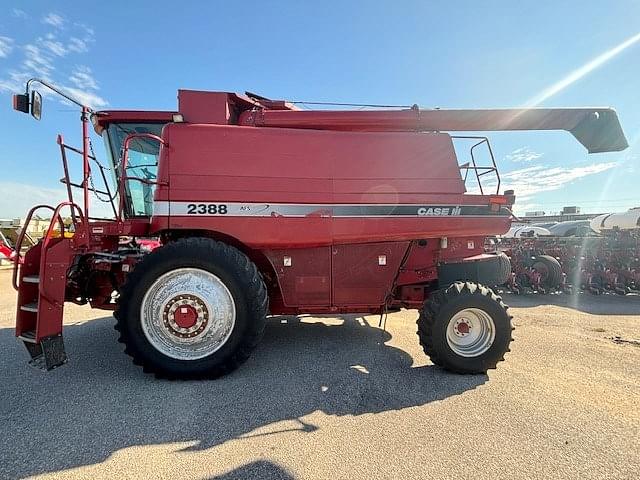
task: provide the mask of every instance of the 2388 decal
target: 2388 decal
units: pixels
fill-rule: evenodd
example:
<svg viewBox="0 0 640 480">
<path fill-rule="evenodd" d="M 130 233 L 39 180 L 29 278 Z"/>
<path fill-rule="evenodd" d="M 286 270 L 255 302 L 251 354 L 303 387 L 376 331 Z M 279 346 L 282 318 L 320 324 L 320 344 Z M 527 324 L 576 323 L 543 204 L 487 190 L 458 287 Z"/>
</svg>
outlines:
<svg viewBox="0 0 640 480">
<path fill-rule="evenodd" d="M 202 203 L 198 204 L 192 203 L 187 205 L 187 214 L 213 215 L 224 215 L 228 213 L 228 208 L 226 204 L 219 204 L 209 203 L 211 204 Z"/>
</svg>

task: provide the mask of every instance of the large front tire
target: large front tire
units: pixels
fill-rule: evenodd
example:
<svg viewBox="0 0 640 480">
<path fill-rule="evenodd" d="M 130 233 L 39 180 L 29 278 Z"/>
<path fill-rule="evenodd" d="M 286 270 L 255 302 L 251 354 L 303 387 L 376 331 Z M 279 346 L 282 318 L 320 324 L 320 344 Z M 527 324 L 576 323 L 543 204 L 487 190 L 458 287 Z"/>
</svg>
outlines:
<svg viewBox="0 0 640 480">
<path fill-rule="evenodd" d="M 471 282 L 455 282 L 447 288 L 433 293 L 421 309 L 418 321 L 418 334 L 421 345 L 433 363 L 453 372 L 466 374 L 485 373 L 489 369 L 495 368 L 509 350 L 509 345 L 512 339 L 512 318 L 507 312 L 507 307 L 491 289 Z"/>
<path fill-rule="evenodd" d="M 155 250 L 143 258 L 129 275 L 122 289 L 116 314 L 116 328 L 120 333 L 120 341 L 126 345 L 125 352 L 130 355 L 135 363 L 163 378 L 216 378 L 232 371 L 246 361 L 261 338 L 265 329 L 268 300 L 266 288 L 258 271 L 248 257 L 234 247 L 206 238 L 189 238 L 176 241 Z"/>
</svg>

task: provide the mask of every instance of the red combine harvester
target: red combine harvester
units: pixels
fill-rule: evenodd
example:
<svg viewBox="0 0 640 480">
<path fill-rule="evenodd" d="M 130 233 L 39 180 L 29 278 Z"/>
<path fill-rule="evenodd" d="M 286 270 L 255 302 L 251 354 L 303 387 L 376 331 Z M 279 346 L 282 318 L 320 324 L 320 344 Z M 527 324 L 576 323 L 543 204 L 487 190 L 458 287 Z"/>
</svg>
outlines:
<svg viewBox="0 0 640 480">
<path fill-rule="evenodd" d="M 531 130 L 568 130 L 591 152 L 618 151 L 628 146 L 614 110 L 603 108 L 576 109 L 422 110 L 415 107 L 392 110 L 300 110 L 292 103 L 248 94 L 180 90 L 177 111 L 92 111 L 53 86 L 35 78 L 27 83 L 26 93 L 14 96 L 14 109 L 41 117 L 41 96 L 30 87 L 37 81 L 80 106 L 82 112 L 83 146 L 72 149 L 58 136 L 69 199 L 55 207 L 40 205 L 28 212 L 27 223 L 38 208 L 52 211 L 52 223 L 42 240 L 26 253 L 23 265 L 15 264 L 13 284 L 18 291 L 16 336 L 25 343 L 34 364 L 49 369 L 66 362 L 62 331 L 65 301 L 114 311 L 121 342 L 135 363 L 164 378 L 213 378 L 234 370 L 247 359 L 262 337 L 267 315 L 381 313 L 402 308 L 419 308 L 418 335 L 425 352 L 435 364 L 458 373 L 485 372 L 502 360 L 511 340 L 511 317 L 501 299 L 485 286 L 505 282 L 509 266 L 503 256 L 483 253 L 484 237 L 509 230 L 514 192 L 499 193 L 499 177 L 492 154 L 490 165 L 479 166 L 473 149 L 489 142 L 483 137 L 475 137 L 470 162 L 459 167 L 450 131 Z M 93 167 L 88 129 L 90 121 L 107 146 L 113 189 L 103 166 Z M 111 201 L 114 220 L 93 219 L 88 212 L 90 191 Z M 82 155 L 84 178 L 78 184 L 70 181 L 67 154 L 71 151 Z M 119 241 L 123 237 L 160 238 L 161 246 L 148 253 Z M 465 181 L 469 173 L 476 175 L 480 194 L 466 194 Z M 497 177 L 497 190 L 486 194 L 482 181 L 488 174 Z M 73 200 L 72 186 L 83 190 L 82 207 Z M 100 172 L 105 188 L 95 189 L 92 173 Z M 70 209 L 71 225 L 64 226 L 62 210 Z"/>
</svg>

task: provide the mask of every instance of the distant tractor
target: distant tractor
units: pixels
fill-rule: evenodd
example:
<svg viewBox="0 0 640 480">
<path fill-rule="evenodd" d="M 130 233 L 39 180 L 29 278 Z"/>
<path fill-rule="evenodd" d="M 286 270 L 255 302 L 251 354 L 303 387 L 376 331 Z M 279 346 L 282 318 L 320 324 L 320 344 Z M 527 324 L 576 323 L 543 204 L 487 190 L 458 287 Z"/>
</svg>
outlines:
<svg viewBox="0 0 640 480">
<path fill-rule="evenodd" d="M 41 118 L 41 96 L 30 87 L 37 81 L 82 108 L 83 147 L 71 148 L 58 136 L 69 200 L 57 206 L 36 205 L 27 216 L 27 224 L 37 209 L 50 209 L 52 222 L 43 239 L 26 253 L 23 265 L 15 264 L 13 283 L 18 292 L 16 335 L 25 343 L 34 364 L 49 370 L 67 361 L 61 332 L 65 301 L 114 311 L 121 342 L 135 363 L 163 378 L 215 378 L 241 366 L 261 339 L 268 315 L 383 313 L 403 308 L 419 309 L 418 334 L 421 345 L 434 363 L 457 373 L 479 373 L 495 367 L 509 349 L 513 326 L 505 304 L 489 287 L 505 275 L 504 256 L 483 253 L 484 237 L 506 232 L 510 228 L 513 191 L 500 193 L 500 180 L 492 154 L 490 165 L 478 165 L 474 150 L 489 143 L 485 137 L 475 137 L 470 162 L 459 167 L 450 131 L 568 129 L 590 152 L 618 151 L 628 146 L 614 110 L 606 108 L 573 109 L 423 110 L 414 107 L 391 110 L 300 110 L 294 103 L 248 94 L 179 90 L 177 111 L 92 111 L 52 85 L 37 79 L 28 81 L 25 94 L 14 96 L 14 108 Z M 92 192 L 111 202 L 113 220 L 90 218 L 88 197 Z M 89 122 L 105 142 L 109 158 L 108 169 L 97 163 L 90 147 Z M 74 151 L 83 157 L 83 180 L 72 183 L 66 156 Z M 143 249 L 135 242 L 120 242 L 123 237 L 160 239 L 160 247 Z M 478 194 L 466 194 L 465 181 L 468 174 L 477 176 Z M 73 200 L 73 187 L 83 190 L 82 207 Z M 495 191 L 487 193 L 482 181 L 489 175 Z M 73 222 L 65 227 L 61 214 L 67 208 Z M 102 178 L 105 187 L 97 191 L 94 180 Z"/>
</svg>

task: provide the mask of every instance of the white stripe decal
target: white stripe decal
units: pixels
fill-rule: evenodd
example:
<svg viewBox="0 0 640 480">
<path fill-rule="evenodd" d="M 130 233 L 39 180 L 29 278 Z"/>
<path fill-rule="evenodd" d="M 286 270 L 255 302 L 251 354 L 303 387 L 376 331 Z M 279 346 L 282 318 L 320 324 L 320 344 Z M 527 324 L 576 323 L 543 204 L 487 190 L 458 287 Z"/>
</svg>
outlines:
<svg viewBox="0 0 640 480">
<path fill-rule="evenodd" d="M 295 204 L 271 203 L 217 202 L 178 202 L 154 201 L 154 215 L 167 216 L 226 216 L 235 217 L 239 216 L 264 217 L 305 217 L 309 216 L 322 217 L 340 217 L 344 218 L 357 217 L 402 217 L 491 216 L 509 215 L 507 210 L 492 211 L 488 205 L 402 204 L 398 205 L 382 204 Z"/>
</svg>

